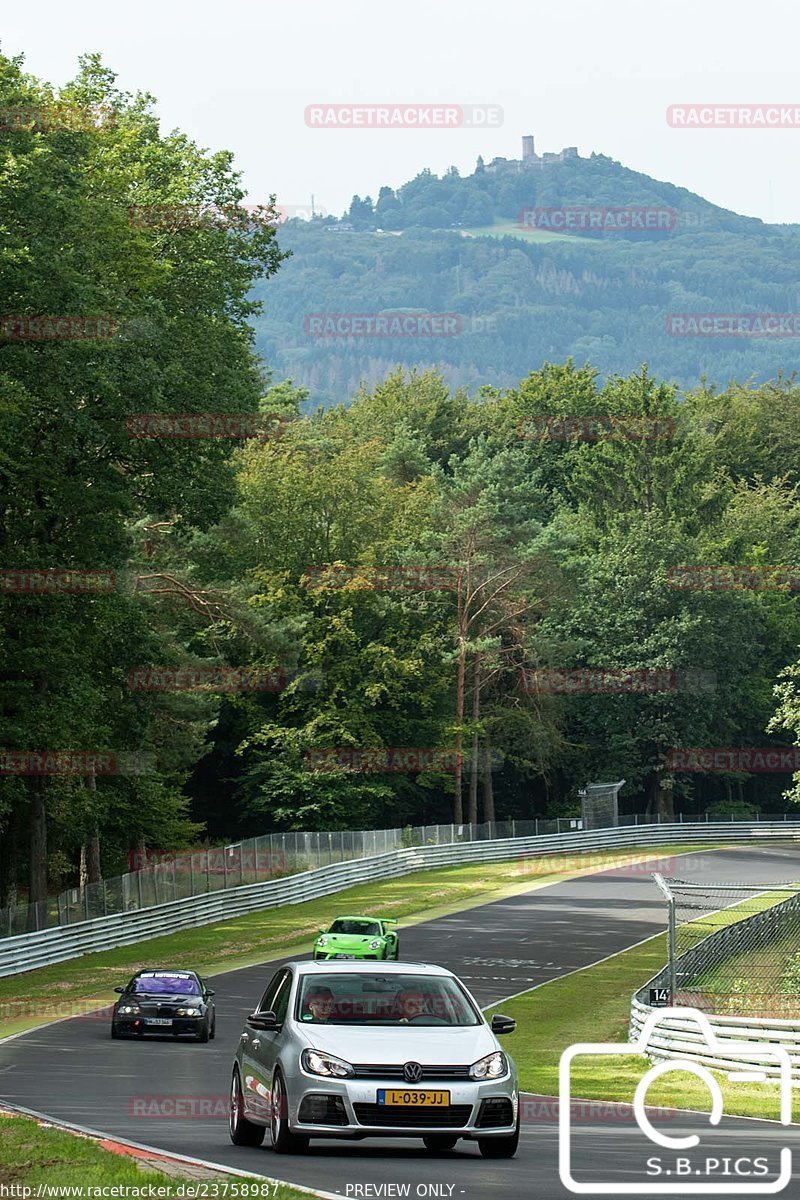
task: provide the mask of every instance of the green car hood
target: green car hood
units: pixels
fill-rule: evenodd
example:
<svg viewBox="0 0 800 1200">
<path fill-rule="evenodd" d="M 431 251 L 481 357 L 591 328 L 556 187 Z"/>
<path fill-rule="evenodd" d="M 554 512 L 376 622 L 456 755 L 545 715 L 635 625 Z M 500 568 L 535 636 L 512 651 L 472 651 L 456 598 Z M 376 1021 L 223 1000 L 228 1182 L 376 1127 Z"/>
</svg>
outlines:
<svg viewBox="0 0 800 1200">
<path fill-rule="evenodd" d="M 385 938 L 381 935 L 324 934 L 319 936 L 327 938 L 325 949 L 329 946 L 335 946 L 337 951 L 348 952 L 362 951 L 369 948 L 370 942 L 375 941 L 383 943 Z"/>
</svg>

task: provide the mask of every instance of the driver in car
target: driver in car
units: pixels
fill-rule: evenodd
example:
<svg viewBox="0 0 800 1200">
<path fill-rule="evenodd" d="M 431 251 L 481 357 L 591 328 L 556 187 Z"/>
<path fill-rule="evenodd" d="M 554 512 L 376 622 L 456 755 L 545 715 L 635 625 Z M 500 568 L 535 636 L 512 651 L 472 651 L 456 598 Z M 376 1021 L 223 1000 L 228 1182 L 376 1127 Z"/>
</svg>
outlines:
<svg viewBox="0 0 800 1200">
<path fill-rule="evenodd" d="M 333 1010 L 333 996 L 329 988 L 318 988 L 308 994 L 305 1001 L 306 1019 L 310 1018 L 317 1022 L 324 1023 L 330 1020 Z"/>
<path fill-rule="evenodd" d="M 397 1007 L 400 1014 L 400 1023 L 408 1023 L 416 1017 L 430 1014 L 428 999 L 422 992 L 404 992 L 397 995 Z"/>
</svg>

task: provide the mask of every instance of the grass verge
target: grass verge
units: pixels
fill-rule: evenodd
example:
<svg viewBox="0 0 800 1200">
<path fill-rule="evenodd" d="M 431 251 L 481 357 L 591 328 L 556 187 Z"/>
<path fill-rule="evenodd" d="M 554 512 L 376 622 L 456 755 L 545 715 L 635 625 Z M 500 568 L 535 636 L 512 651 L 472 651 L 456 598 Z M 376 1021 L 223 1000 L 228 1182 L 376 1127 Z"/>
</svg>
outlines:
<svg viewBox="0 0 800 1200">
<path fill-rule="evenodd" d="M 307 1194 L 285 1185 L 274 1185 L 258 1180 L 226 1175 L 222 1172 L 181 1165 L 161 1159 L 140 1160 L 129 1155 L 110 1151 L 95 1139 L 71 1133 L 24 1117 L 10 1116 L 0 1112 L 0 1184 L 17 1186 L 14 1194 L 22 1200 L 35 1195 L 37 1187 L 52 1188 L 54 1196 L 69 1194 L 55 1189 L 124 1186 L 131 1188 L 127 1196 L 148 1195 L 148 1187 L 161 1190 L 149 1193 L 166 1199 L 181 1195 L 180 1188 L 207 1183 L 207 1196 L 215 1196 L 213 1180 L 219 1184 L 217 1195 L 222 1196 L 222 1182 L 229 1200 L 267 1196 L 272 1200 L 306 1200 Z"/>
<path fill-rule="evenodd" d="M 338 912 L 363 912 L 396 916 L 408 925 L 582 875 L 657 857 L 663 866 L 665 858 L 688 852 L 685 844 L 641 849 L 554 855 L 550 862 L 540 856 L 500 863 L 451 866 L 407 875 L 396 879 L 356 886 L 320 899 L 247 914 L 228 921 L 187 930 L 0 979 L 0 1038 L 64 1016 L 75 1015 L 111 1002 L 113 988 L 143 966 L 161 964 L 195 969 L 206 975 L 258 964 L 294 952 L 307 952 L 317 931 Z M 693 846 L 690 852 L 721 847 L 717 843 Z"/>
<path fill-rule="evenodd" d="M 599 963 L 543 985 L 488 1010 L 487 1015 L 500 1011 L 518 1020 L 518 1030 L 508 1038 L 508 1050 L 519 1067 L 521 1088 L 537 1094 L 559 1095 L 559 1060 L 564 1050 L 578 1042 L 615 1042 L 627 1045 L 631 995 L 662 968 L 667 960 L 666 935 L 661 934 Z M 571 1095 L 576 1098 L 631 1103 L 636 1087 L 650 1064 L 644 1056 L 630 1054 L 623 1056 L 576 1057 L 573 1061 Z M 777 1119 L 779 1112 L 778 1084 L 731 1084 L 722 1073 L 715 1072 L 723 1092 L 726 1114 Z M 709 1092 L 695 1076 L 676 1070 L 656 1083 L 648 1093 L 648 1104 L 709 1112 Z M 714 916 L 715 929 L 752 914 L 752 901 L 745 914 L 732 908 Z M 800 1096 L 794 1091 L 794 1122 L 800 1121 Z M 766 895 L 759 900 L 767 907 L 770 900 Z"/>
</svg>

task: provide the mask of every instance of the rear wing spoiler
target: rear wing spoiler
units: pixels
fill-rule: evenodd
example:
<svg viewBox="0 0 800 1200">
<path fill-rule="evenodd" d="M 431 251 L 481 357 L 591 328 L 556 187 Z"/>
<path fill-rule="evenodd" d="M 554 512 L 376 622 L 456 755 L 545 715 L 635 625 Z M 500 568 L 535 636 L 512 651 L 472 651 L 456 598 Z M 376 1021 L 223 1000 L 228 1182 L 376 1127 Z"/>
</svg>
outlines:
<svg viewBox="0 0 800 1200">
<path fill-rule="evenodd" d="M 383 917 L 379 919 L 384 923 L 397 923 L 399 919 L 393 918 Z"/>
</svg>

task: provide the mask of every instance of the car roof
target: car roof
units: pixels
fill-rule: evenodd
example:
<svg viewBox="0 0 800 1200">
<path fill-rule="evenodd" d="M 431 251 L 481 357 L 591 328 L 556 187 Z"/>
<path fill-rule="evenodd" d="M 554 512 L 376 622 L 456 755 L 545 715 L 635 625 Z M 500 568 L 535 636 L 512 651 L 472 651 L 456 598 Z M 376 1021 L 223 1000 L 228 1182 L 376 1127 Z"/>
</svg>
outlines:
<svg viewBox="0 0 800 1200">
<path fill-rule="evenodd" d="M 424 963 L 366 960 L 330 961 L 294 960 L 284 964 L 285 967 L 290 967 L 303 975 L 328 974 L 332 972 L 378 974 L 420 974 L 424 975 L 453 977 L 453 973 L 446 968 L 436 964 Z"/>
</svg>

